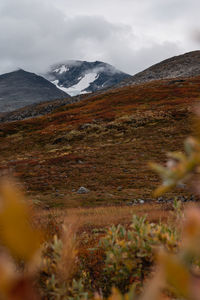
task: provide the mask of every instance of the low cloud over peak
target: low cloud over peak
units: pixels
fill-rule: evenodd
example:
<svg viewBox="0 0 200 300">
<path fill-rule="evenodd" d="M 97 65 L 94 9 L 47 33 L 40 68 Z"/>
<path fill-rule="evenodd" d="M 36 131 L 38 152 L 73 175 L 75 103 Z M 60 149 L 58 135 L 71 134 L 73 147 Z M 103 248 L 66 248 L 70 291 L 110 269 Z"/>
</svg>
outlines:
<svg viewBox="0 0 200 300">
<path fill-rule="evenodd" d="M 41 1 L 37 0 L 2 0 L 0 4 L 0 26 L 1 30 L 0 39 L 0 73 L 8 72 L 19 67 L 29 71 L 40 72 L 44 72 L 51 65 L 58 62 L 71 59 L 76 60 L 85 60 L 92 61 L 99 60 L 104 61 L 113 65 L 125 72 L 133 74 L 165 58 L 191 50 L 188 45 L 180 26 L 185 27 L 184 19 L 181 19 L 181 13 L 187 14 L 187 2 L 182 0 L 179 13 L 178 9 L 174 15 L 174 19 L 170 21 L 175 25 L 178 18 L 179 26 L 176 33 L 176 29 L 170 34 L 170 25 L 166 26 L 168 21 L 162 20 L 163 8 L 159 1 L 153 0 L 145 1 L 141 5 L 136 1 L 124 0 L 96 1 L 91 1 L 71 0 L 61 1 L 45 0 Z M 192 0 L 190 5 L 197 2 Z M 159 10 L 155 13 L 156 6 Z M 173 8 L 173 3 L 169 1 L 171 5 Z M 192 24 L 196 25 L 194 19 Z M 193 18 L 189 14 L 188 18 Z M 147 13 L 152 12 L 150 16 Z M 177 0 L 173 2 L 181 2 Z"/>
</svg>

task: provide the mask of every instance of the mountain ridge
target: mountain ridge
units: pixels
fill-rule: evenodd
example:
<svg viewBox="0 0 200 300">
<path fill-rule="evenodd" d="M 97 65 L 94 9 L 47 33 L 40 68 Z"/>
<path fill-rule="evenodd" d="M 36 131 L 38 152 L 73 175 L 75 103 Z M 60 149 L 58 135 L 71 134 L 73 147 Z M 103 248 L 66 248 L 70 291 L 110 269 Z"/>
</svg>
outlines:
<svg viewBox="0 0 200 300">
<path fill-rule="evenodd" d="M 22 69 L 18 69 L 18 70 L 0 75 L 0 113 L 6 112 L 13 111 L 20 108 L 30 104 L 37 103 L 44 101 L 58 99 L 70 98 L 70 96 L 64 92 L 58 89 L 51 83 L 41 76 L 31 72 L 28 72 Z"/>
<path fill-rule="evenodd" d="M 59 94 L 60 101 L 50 104 L 48 102 L 54 100 L 47 96 L 34 104 L 25 101 L 23 104 L 24 109 L 17 107 L 13 108 L 14 113 L 5 113 L 6 110 L 1 110 L 1 98 L 2 88 L 0 94 L 0 121 L 7 122 L 5 121 L 19 120 L 24 118 L 28 118 L 49 113 L 54 110 L 54 106 L 57 107 L 65 105 L 67 103 L 73 103 L 98 94 L 105 94 L 109 91 L 120 89 L 125 86 L 131 86 L 137 84 L 141 84 L 159 80 L 171 79 L 180 81 L 186 78 L 198 76 L 200 75 L 200 51 L 198 50 L 169 58 L 154 65 L 141 72 L 138 73 L 133 76 L 128 75 L 125 80 L 119 81 L 119 77 L 116 79 L 116 76 L 125 76 L 124 73 L 116 69 L 112 66 L 99 61 L 94 62 L 78 61 L 68 61 L 68 64 L 64 63 L 54 65 L 51 72 L 48 76 L 50 81 L 60 81 L 53 84 L 47 81 Z M 89 75 L 93 74 L 93 81 L 84 89 L 82 94 L 73 97 L 73 100 L 63 91 L 59 88 L 68 89 L 74 86 L 77 86 L 83 78 L 88 79 L 86 75 L 91 76 Z M 99 82 L 96 88 L 95 83 L 97 75 L 94 72 L 102 69 L 104 72 L 104 83 L 111 80 L 114 85 L 107 87 L 103 87 Z M 0 76 L 0 88 L 1 86 L 1 78 L 9 75 L 18 73 L 27 74 L 37 75 L 20 69 L 13 72 L 4 74 Z M 71 71 L 72 75 L 66 74 L 69 72 L 70 66 L 72 66 Z M 40 106 L 36 104 L 39 102 L 46 102 Z M 65 82 L 65 87 L 63 86 L 58 88 L 54 85 L 64 85 Z M 39 78 L 43 80 L 47 80 L 39 75 Z M 119 83 L 114 84 L 115 80 Z M 66 98 L 68 99 L 65 101 L 61 101 Z M 47 106 L 45 109 L 45 104 L 47 102 Z M 93 73 L 88 72 L 92 70 Z M 99 79 L 99 73 L 98 75 L 98 81 Z M 92 94 L 93 87 L 94 89 Z"/>
<path fill-rule="evenodd" d="M 121 81 L 125 79 L 130 77 L 131 75 L 125 73 L 117 69 L 113 66 L 107 63 L 99 61 L 92 62 L 77 60 L 70 60 L 65 62 L 64 62 L 51 66 L 49 71 L 45 74 L 43 74 L 44 77 L 53 83 L 59 88 L 63 90 L 72 96 L 75 96 L 79 94 L 91 93 L 113 86 L 117 84 Z"/>
<path fill-rule="evenodd" d="M 198 76 L 200 75 L 200 50 L 194 50 L 196 51 L 187 52 L 183 54 L 171 57 L 153 65 L 144 70 L 121 82 L 116 87 L 121 87 L 131 85 L 138 84 L 155 80 L 174 78 L 186 78 Z"/>
</svg>

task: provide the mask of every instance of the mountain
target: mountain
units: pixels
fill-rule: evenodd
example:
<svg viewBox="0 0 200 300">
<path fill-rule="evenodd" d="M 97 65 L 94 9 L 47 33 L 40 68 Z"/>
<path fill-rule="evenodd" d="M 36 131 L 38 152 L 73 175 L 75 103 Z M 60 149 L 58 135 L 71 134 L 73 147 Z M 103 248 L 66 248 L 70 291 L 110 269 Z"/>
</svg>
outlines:
<svg viewBox="0 0 200 300">
<path fill-rule="evenodd" d="M 200 51 L 198 50 L 196 51 L 189 52 L 182 55 L 172 57 L 154 65 L 141 72 L 140 72 L 133 76 L 123 81 L 117 85 L 119 87 L 142 83 L 151 81 L 156 80 L 171 78 L 177 78 L 184 77 L 182 78 L 192 77 L 200 75 Z"/>
<path fill-rule="evenodd" d="M 27 72 L 23 70 L 19 70 L 1 75 L 0 76 L 0 112 L 6 112 L 15 110 L 30 104 L 42 102 L 48 100 L 58 99 L 69 98 L 69 95 L 59 89 L 54 85 L 50 82 L 44 78 L 33 73 Z"/>
<path fill-rule="evenodd" d="M 103 62 L 97 61 L 93 62 L 81 61 L 75 61 L 71 60 L 64 63 L 53 65 L 50 70 L 43 76 L 57 86 L 60 89 L 64 91 L 73 96 L 80 94 L 90 93 L 113 86 L 117 84 L 123 80 L 129 78 L 131 75 L 121 72 L 111 65 Z"/>
</svg>

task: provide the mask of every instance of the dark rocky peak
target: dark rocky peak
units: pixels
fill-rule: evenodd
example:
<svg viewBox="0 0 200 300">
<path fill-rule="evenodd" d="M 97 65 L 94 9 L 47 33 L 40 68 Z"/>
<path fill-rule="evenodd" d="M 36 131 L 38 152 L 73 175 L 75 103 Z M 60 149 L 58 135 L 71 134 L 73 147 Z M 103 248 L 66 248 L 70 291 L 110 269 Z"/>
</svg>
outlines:
<svg viewBox="0 0 200 300">
<path fill-rule="evenodd" d="M 125 79 L 130 77 L 130 75 L 116 69 L 116 68 L 109 64 L 99 61 L 90 62 L 86 61 L 71 61 L 73 60 L 57 64 L 52 66 L 49 71 L 43 76 L 47 79 L 54 83 L 57 87 L 73 96 L 80 94 L 90 93 L 98 91 L 114 85 Z"/>
<path fill-rule="evenodd" d="M 69 98 L 69 95 L 63 91 L 62 91 L 50 82 L 41 76 L 26 71 L 21 69 L 19 69 L 12 72 L 0 75 L 0 112 L 5 112 L 12 111 L 31 104 L 45 101 L 50 100 L 58 99 Z"/>
</svg>

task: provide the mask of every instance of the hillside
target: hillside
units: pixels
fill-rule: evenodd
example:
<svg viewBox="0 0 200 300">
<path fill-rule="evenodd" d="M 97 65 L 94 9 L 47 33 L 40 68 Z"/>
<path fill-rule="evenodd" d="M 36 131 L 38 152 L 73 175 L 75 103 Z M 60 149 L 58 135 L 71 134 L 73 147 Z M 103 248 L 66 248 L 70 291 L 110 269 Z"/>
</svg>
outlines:
<svg viewBox="0 0 200 300">
<path fill-rule="evenodd" d="M 13 111 L 20 108 L 34 103 L 38 103 L 44 101 L 57 99 L 70 98 L 70 96 L 64 92 L 57 88 L 51 83 L 42 77 L 37 75 L 33 73 L 27 72 L 23 70 L 19 70 L 1 75 L 0 76 L 0 112 L 6 112 Z"/>
<path fill-rule="evenodd" d="M 40 102 L 29 105 L 23 107 L 10 112 L 8 112 L 0 113 L 0 122 L 6 122 L 22 120 L 27 118 L 31 118 L 39 116 L 42 116 L 50 113 L 56 109 L 63 106 L 67 104 L 75 103 L 81 100 L 80 99 L 79 97 L 70 97 L 72 98 L 68 98 L 53 100 Z"/>
<path fill-rule="evenodd" d="M 117 69 L 111 65 L 100 61 L 91 62 L 75 60 L 71 60 L 60 64 L 53 65 L 50 69 L 44 76 L 45 78 L 49 80 L 53 83 L 60 89 L 64 91 L 72 96 L 75 96 L 80 94 L 91 93 L 113 86 L 117 84 L 123 80 L 132 76 L 123 72 Z"/>
<path fill-rule="evenodd" d="M 181 81 L 177 80 L 169 80 L 157 81 L 111 91 L 91 97 L 80 102 L 60 107 L 54 110 L 51 114 L 32 119 L 2 124 L 0 126 L 0 141 L 1 155 L 0 166 L 1 174 L 13 175 L 24 184 L 26 191 L 39 205 L 55 207 L 63 206 L 89 206 L 134 203 L 137 199 L 142 199 L 146 202 L 152 200 L 152 192 L 158 184 L 158 177 L 149 169 L 148 164 L 149 160 L 158 161 L 164 161 L 166 152 L 182 149 L 184 138 L 191 133 L 191 112 L 195 103 L 199 103 L 199 96 L 200 76 Z M 89 189 L 85 195 L 77 192 L 81 186 Z M 185 189 L 178 191 L 178 195 L 184 194 L 190 196 L 190 192 Z"/>
<path fill-rule="evenodd" d="M 183 77 L 184 78 L 196 76 L 200 76 L 200 50 L 194 51 L 183 54 L 184 55 L 175 56 L 158 63 L 135 75 L 118 84 L 118 87 L 126 86 L 136 84 L 162 79 L 175 78 Z"/>
</svg>

